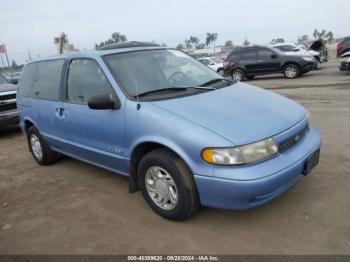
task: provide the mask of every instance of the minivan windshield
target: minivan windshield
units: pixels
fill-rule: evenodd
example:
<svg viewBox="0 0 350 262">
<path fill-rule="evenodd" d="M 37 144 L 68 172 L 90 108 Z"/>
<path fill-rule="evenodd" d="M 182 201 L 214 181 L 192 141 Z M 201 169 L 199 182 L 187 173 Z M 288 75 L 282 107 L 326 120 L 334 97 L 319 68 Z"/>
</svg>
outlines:
<svg viewBox="0 0 350 262">
<path fill-rule="evenodd" d="M 116 78 L 130 96 L 134 97 L 138 94 L 148 93 L 152 94 L 152 91 L 166 89 L 170 91 L 174 91 L 178 88 L 183 90 L 187 87 L 197 87 L 214 79 L 222 78 L 217 73 L 190 56 L 179 50 L 171 49 L 159 49 L 155 50 L 147 50 L 130 52 L 108 55 L 103 57 Z"/>
</svg>

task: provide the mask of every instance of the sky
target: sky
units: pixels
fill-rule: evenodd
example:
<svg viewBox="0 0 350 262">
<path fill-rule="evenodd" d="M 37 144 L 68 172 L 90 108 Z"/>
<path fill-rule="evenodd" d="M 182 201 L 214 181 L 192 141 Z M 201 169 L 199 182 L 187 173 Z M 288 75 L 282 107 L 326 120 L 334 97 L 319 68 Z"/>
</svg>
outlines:
<svg viewBox="0 0 350 262">
<path fill-rule="evenodd" d="M 18 63 L 23 63 L 27 60 L 29 50 L 33 58 L 55 54 L 53 39 L 63 31 L 68 34 L 68 40 L 81 50 L 93 49 L 95 44 L 109 38 L 113 32 L 120 32 L 126 35 L 129 40 L 150 41 L 154 40 L 159 43 L 165 43 L 170 47 L 176 47 L 178 43 L 182 43 L 192 35 L 200 38 L 201 42 L 205 42 L 205 36 L 207 32 L 218 32 L 217 44 L 222 44 L 227 40 L 232 40 L 234 44 L 242 44 L 246 37 L 251 43 L 260 44 L 267 44 L 274 38 L 283 38 L 287 41 L 295 42 L 298 36 L 305 34 L 311 36 L 314 29 L 321 29 L 332 30 L 337 37 L 350 35 L 349 18 L 350 0 L 259 0 L 222 0 L 218 1 L 208 0 L 103 0 L 96 1 L 84 0 L 0 0 L 0 44 L 5 42 L 10 60 L 14 59 Z"/>
</svg>

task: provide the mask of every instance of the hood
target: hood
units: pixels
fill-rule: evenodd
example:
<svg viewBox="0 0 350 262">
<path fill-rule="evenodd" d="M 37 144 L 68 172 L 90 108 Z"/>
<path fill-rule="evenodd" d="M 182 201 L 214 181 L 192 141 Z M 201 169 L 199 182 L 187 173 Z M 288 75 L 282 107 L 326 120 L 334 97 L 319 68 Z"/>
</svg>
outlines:
<svg viewBox="0 0 350 262">
<path fill-rule="evenodd" d="M 310 46 L 309 49 L 316 51 L 318 51 L 322 48 L 323 44 L 322 40 L 318 40 L 314 41 Z"/>
<path fill-rule="evenodd" d="M 275 135 L 291 127 L 303 119 L 306 114 L 306 110 L 300 105 L 286 98 L 266 90 L 239 82 L 228 87 L 206 92 L 201 94 L 174 99 L 150 102 L 155 106 L 173 113 L 198 124 L 224 137 L 236 145 L 240 145 L 255 142 Z"/>
<path fill-rule="evenodd" d="M 17 89 L 16 85 L 10 84 L 0 84 L 0 92 L 14 91 L 18 90 Z"/>
</svg>

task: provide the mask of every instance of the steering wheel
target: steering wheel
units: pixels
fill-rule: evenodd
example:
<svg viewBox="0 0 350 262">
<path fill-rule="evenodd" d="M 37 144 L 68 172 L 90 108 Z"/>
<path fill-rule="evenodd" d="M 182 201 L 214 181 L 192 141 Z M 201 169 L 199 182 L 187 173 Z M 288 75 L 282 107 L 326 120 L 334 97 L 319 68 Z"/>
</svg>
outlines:
<svg viewBox="0 0 350 262">
<path fill-rule="evenodd" d="M 176 83 L 182 80 L 185 76 L 185 74 L 183 72 L 177 71 L 178 72 L 174 72 L 173 75 L 172 73 L 168 79 L 169 82 L 172 83 Z"/>
</svg>

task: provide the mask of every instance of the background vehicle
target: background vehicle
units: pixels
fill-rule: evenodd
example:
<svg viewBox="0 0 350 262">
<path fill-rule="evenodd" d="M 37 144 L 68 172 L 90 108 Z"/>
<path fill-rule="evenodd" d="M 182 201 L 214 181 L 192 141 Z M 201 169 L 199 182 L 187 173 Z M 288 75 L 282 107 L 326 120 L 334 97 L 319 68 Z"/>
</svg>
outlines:
<svg viewBox="0 0 350 262">
<path fill-rule="evenodd" d="M 314 57 L 310 56 L 295 56 L 287 55 L 280 51 L 280 50 L 268 47 L 258 46 L 254 46 L 254 47 L 238 48 L 231 52 L 231 53 L 224 62 L 224 76 L 230 76 L 235 80 L 242 81 L 240 80 L 251 79 L 258 75 L 263 75 L 279 73 L 284 74 L 286 78 L 296 78 L 302 74 L 314 69 L 316 61 Z"/>
<path fill-rule="evenodd" d="M 310 127 L 307 112 L 301 105 L 271 92 L 245 84 L 225 79 L 203 64 L 179 50 L 153 46 L 128 46 L 124 42 L 121 46 L 116 44 L 94 52 L 72 53 L 30 63 L 24 67 L 19 86 L 18 105 L 20 112 L 20 125 L 27 138 L 30 151 L 37 162 L 42 165 L 52 164 L 58 159 L 58 152 L 130 177 L 130 188 L 132 192 L 140 189 L 149 206 L 160 215 L 169 219 L 182 220 L 192 215 L 200 205 L 230 209 L 244 209 L 259 206 L 281 194 L 298 181 L 302 173 L 307 174 L 318 163 L 320 136 L 316 130 Z"/>
<path fill-rule="evenodd" d="M 9 82 L 4 76 L 0 75 L 0 128 L 3 127 L 10 126 L 18 124 L 19 120 L 17 110 L 16 103 L 16 99 L 17 87 Z"/>
<path fill-rule="evenodd" d="M 350 51 L 350 35 L 349 37 L 345 37 L 339 40 L 338 41 L 337 46 L 336 44 L 337 57 L 339 57 L 344 53 L 348 51 Z"/>
<path fill-rule="evenodd" d="M 310 56 L 311 56 L 315 57 L 316 61 L 315 65 L 315 69 L 317 69 L 318 65 L 318 63 L 321 63 L 320 52 L 312 50 L 308 50 L 300 46 L 294 45 L 295 44 L 279 43 L 281 44 L 276 44 L 271 46 L 271 47 L 279 49 L 279 50 L 288 55 Z"/>
<path fill-rule="evenodd" d="M 199 61 L 205 65 L 206 65 L 221 75 L 223 75 L 223 59 L 219 57 L 205 57 L 201 58 L 198 58 L 198 62 Z"/>
<path fill-rule="evenodd" d="M 350 51 L 348 51 L 344 53 L 341 56 L 342 60 L 341 58 L 340 63 L 339 70 L 342 71 L 349 71 L 350 69 Z"/>
</svg>

